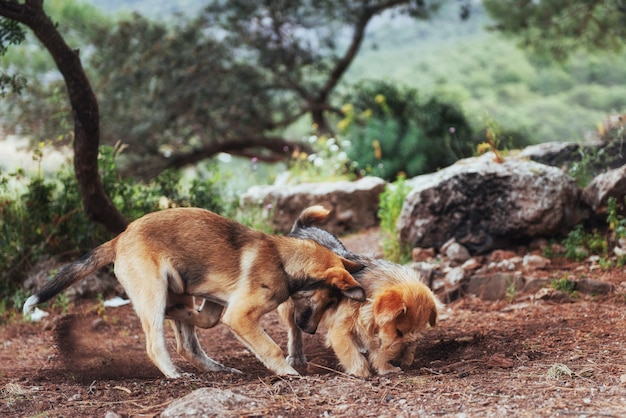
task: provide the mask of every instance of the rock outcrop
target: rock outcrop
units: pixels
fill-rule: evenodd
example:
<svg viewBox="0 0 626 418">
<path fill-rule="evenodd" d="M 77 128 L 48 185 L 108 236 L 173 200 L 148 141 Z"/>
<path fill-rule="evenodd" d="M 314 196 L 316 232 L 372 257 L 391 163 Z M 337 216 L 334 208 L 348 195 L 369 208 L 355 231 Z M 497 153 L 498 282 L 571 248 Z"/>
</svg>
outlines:
<svg viewBox="0 0 626 418">
<path fill-rule="evenodd" d="M 577 215 L 577 206 L 579 198 L 579 190 L 571 177 L 559 169 L 523 159 L 508 158 L 502 163 L 494 162 L 494 155 L 489 153 L 480 157 L 465 159 L 435 173 L 419 176 L 406 181 L 412 188 L 404 203 L 398 224 L 399 240 L 415 247 L 440 247 L 451 238 L 465 246 L 473 253 L 481 253 L 522 240 L 565 232 L 580 220 Z"/>
<path fill-rule="evenodd" d="M 251 207 L 255 206 L 263 208 L 266 212 L 276 230 L 285 233 L 289 231 L 293 223 L 303 209 L 312 205 L 321 205 L 333 212 L 324 228 L 335 234 L 343 234 L 347 232 L 368 228 L 378 224 L 377 212 L 379 204 L 379 196 L 385 188 L 386 182 L 382 179 L 375 177 L 365 177 L 354 182 L 344 181 L 325 183 L 311 183 L 292 186 L 252 186 L 240 199 L 242 207 Z"/>
</svg>

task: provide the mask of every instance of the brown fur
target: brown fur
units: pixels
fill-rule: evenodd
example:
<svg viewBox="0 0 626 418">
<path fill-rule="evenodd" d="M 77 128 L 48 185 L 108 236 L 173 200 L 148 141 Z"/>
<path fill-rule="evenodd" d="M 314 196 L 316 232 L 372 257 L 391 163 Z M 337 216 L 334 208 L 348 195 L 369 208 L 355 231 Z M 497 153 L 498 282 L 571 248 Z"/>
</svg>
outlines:
<svg viewBox="0 0 626 418">
<path fill-rule="evenodd" d="M 311 225 L 325 219 L 329 212 L 318 205 L 304 210 L 292 228 L 292 234 L 316 240 L 342 256 L 356 261 L 366 267 L 353 275 L 363 287 L 368 297 L 364 304 L 342 298 L 335 305 L 321 312 L 321 325 L 327 328 L 327 343 L 334 351 L 346 372 L 358 376 L 370 376 L 373 371 L 379 374 L 402 371 L 395 364 L 405 368 L 413 362 L 416 342 L 422 332 L 429 326 L 435 326 L 440 304 L 430 289 L 420 281 L 420 277 L 413 269 L 393 263 L 350 253 L 332 234 Z M 279 307 L 279 312 L 288 325 L 289 331 L 288 362 L 296 367 L 306 365 L 306 358 L 303 351 L 301 332 L 297 326 L 298 309 L 290 300 Z M 333 297 L 327 292 L 329 300 Z M 319 299 L 324 295 L 318 294 Z"/>
<path fill-rule="evenodd" d="M 342 258 L 313 241 L 265 234 L 203 209 L 177 208 L 149 214 L 131 223 L 124 232 L 63 269 L 36 294 L 30 297 L 24 305 L 25 315 L 36 305 L 45 301 L 102 266 L 114 262 L 116 275 L 131 300 L 145 332 L 148 356 L 166 377 L 175 378 L 180 376 L 166 350 L 163 328 L 165 318 L 172 319 L 179 353 L 199 369 L 209 371 L 235 371 L 209 358 L 199 346 L 194 326 L 213 327 L 221 320 L 269 369 L 280 375 L 298 374 L 285 360 L 281 350 L 260 327 L 259 319 L 291 296 L 304 292 L 337 291 L 356 299 L 365 299 L 363 290 L 346 269 L 354 271 L 360 268 L 358 264 Z M 205 299 L 202 309 L 196 310 L 194 296 Z"/>
</svg>

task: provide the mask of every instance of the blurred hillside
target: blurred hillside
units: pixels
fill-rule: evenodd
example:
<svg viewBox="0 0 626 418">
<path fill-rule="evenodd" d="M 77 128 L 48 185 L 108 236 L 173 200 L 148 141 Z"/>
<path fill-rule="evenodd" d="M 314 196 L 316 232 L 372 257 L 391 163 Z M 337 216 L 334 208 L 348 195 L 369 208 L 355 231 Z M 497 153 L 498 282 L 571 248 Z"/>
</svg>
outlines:
<svg viewBox="0 0 626 418">
<path fill-rule="evenodd" d="M 616 54 L 579 52 L 563 65 L 546 58 L 529 56 L 517 47 L 514 40 L 506 39 L 499 33 L 489 31 L 490 20 L 479 2 L 475 4 L 469 19 L 465 21 L 458 19 L 458 2 L 450 2 L 430 21 L 419 21 L 389 13 L 375 19 L 368 29 L 368 37 L 343 83 L 351 84 L 363 79 L 380 79 L 418 88 L 423 98 L 433 95 L 460 104 L 476 131 L 484 128 L 488 120 L 494 120 L 505 132 L 516 132 L 534 142 L 583 140 L 609 114 L 626 111 L 626 53 Z M 91 2 L 104 11 L 111 13 L 133 10 L 152 18 L 165 19 L 176 11 L 191 15 L 200 8 L 202 3 L 187 1 L 170 2 L 109 0 Z"/>
</svg>

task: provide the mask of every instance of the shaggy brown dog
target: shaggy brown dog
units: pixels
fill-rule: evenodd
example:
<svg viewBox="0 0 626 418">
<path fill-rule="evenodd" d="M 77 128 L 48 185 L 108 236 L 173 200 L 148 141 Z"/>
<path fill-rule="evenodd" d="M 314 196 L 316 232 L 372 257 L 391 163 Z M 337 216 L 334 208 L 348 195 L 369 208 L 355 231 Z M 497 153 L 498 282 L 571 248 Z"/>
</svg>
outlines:
<svg viewBox="0 0 626 418">
<path fill-rule="evenodd" d="M 324 230 L 313 226 L 324 221 L 330 212 L 320 206 L 313 206 L 304 210 L 293 226 L 290 236 L 314 240 L 331 249 L 343 258 L 350 259 L 365 267 L 353 275 L 366 291 L 367 299 L 363 304 L 344 298 L 336 292 L 319 293 L 317 297 L 325 297 L 330 307 L 322 311 L 320 324 L 327 328 L 327 345 L 333 349 L 346 372 L 357 376 L 366 377 L 371 375 L 372 370 L 379 374 L 402 371 L 400 367 L 406 367 L 412 364 L 417 340 L 426 327 L 436 325 L 440 303 L 429 288 L 421 282 L 420 277 L 413 269 L 386 261 L 350 253 L 336 237 Z M 294 366 L 304 366 L 307 361 L 303 351 L 301 330 L 296 326 L 301 320 L 303 313 L 288 300 L 279 307 L 279 313 L 289 326 L 288 362 Z"/>
<path fill-rule="evenodd" d="M 194 326 L 211 327 L 221 320 L 270 370 L 280 375 L 299 374 L 286 361 L 280 348 L 260 327 L 259 318 L 292 296 L 302 301 L 302 309 L 306 309 L 307 295 L 337 291 L 345 297 L 364 300 L 364 291 L 347 270 L 355 271 L 361 268 L 357 263 L 342 258 L 314 241 L 265 234 L 206 210 L 194 208 L 175 208 L 149 214 L 131 223 L 125 231 L 64 268 L 38 292 L 27 300 L 23 311 L 27 315 L 33 307 L 48 300 L 69 286 L 109 263 L 115 263 L 115 274 L 131 300 L 145 332 L 148 356 L 166 377 L 174 378 L 180 377 L 166 349 L 163 326 L 165 318 L 173 319 L 178 352 L 202 371 L 235 371 L 209 358 L 199 345 Z M 194 296 L 206 299 L 200 311 L 195 310 Z"/>
</svg>

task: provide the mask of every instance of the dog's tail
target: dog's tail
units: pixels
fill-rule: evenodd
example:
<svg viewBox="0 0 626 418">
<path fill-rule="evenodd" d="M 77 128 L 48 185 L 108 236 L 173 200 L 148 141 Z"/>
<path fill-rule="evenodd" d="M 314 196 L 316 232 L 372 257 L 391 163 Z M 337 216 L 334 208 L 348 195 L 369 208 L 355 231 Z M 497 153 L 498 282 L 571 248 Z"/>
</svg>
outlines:
<svg viewBox="0 0 626 418">
<path fill-rule="evenodd" d="M 101 245 L 72 263 L 63 267 L 60 271 L 35 294 L 29 297 L 26 301 L 23 307 L 23 315 L 29 315 L 34 306 L 47 301 L 68 287 L 115 260 L 116 246 L 117 239 L 116 238 Z"/>
<path fill-rule="evenodd" d="M 314 205 L 316 206 L 311 206 L 303 210 L 292 226 L 291 233 L 299 229 L 305 228 L 322 224 L 327 218 L 330 213 L 331 212 L 320 205 Z"/>
</svg>

